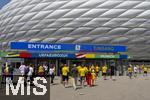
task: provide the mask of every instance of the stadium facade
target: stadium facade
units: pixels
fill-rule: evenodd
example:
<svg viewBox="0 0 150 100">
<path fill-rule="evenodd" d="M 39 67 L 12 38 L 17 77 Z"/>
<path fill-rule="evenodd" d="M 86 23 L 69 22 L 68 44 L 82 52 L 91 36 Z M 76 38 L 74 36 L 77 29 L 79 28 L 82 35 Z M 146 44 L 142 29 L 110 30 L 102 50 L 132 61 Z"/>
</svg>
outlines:
<svg viewBox="0 0 150 100">
<path fill-rule="evenodd" d="M 25 42 L 35 42 L 58 43 L 68 43 L 83 44 L 81 43 L 88 44 L 103 44 L 120 45 L 124 45 L 128 46 L 128 51 L 130 55 L 134 56 L 135 59 L 149 59 L 150 57 L 149 53 L 150 53 L 149 45 L 150 41 L 150 0 L 13 0 L 5 6 L 0 12 L 0 37 L 1 45 L 0 43 L 2 49 L 8 49 L 10 42 L 14 41 Z"/>
</svg>

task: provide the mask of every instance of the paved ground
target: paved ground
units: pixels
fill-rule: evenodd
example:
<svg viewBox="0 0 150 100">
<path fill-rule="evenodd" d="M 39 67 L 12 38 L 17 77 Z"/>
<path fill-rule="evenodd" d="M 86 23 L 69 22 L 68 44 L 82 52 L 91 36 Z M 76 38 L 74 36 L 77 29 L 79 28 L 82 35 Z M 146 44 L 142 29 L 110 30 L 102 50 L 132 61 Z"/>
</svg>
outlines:
<svg viewBox="0 0 150 100">
<path fill-rule="evenodd" d="M 60 83 L 59 85 L 59 81 L 58 77 L 55 81 L 56 83 L 56 85 L 51 85 L 50 88 L 50 100 L 150 100 L 150 76 L 146 77 L 148 78 L 143 78 L 143 76 L 139 76 L 139 77 L 135 79 L 135 78 L 130 80 L 128 77 L 124 76 L 119 76 L 121 77 L 116 77 L 117 80 L 116 81 L 108 80 L 105 81 L 101 79 L 98 79 L 96 83 L 97 86 L 91 87 L 87 87 L 74 91 L 72 87 L 68 88 L 64 88 Z"/>
</svg>

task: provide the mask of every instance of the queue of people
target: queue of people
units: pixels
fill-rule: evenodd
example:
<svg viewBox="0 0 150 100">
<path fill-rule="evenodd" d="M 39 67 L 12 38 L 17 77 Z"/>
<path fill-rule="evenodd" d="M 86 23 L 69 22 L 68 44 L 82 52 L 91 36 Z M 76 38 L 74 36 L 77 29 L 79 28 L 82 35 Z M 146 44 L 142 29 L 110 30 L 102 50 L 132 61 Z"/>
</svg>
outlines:
<svg viewBox="0 0 150 100">
<path fill-rule="evenodd" d="M 96 64 L 97 65 L 91 64 L 93 65 L 78 64 L 74 64 L 70 66 L 69 66 L 66 64 L 62 64 L 59 71 L 60 71 L 60 80 L 64 87 L 68 87 L 69 81 L 70 80 L 73 87 L 76 91 L 78 85 L 80 85 L 82 87 L 88 86 L 91 87 L 95 85 L 96 85 L 96 80 L 102 75 L 104 80 L 107 80 L 108 76 L 110 76 L 110 79 L 114 80 L 114 77 L 116 74 L 115 66 L 109 66 L 109 68 L 106 64 L 101 67 Z M 52 84 L 53 85 L 55 83 L 54 80 L 56 73 L 56 66 L 53 64 L 49 66 L 48 66 L 45 64 L 39 64 L 36 66 L 35 66 L 32 64 L 23 64 L 23 62 L 19 68 L 19 71 L 22 77 L 28 82 L 32 82 L 35 75 L 36 76 L 44 77 L 46 76 L 50 76 L 50 84 Z M 140 74 L 143 73 L 143 76 L 146 77 L 148 72 L 148 67 L 145 65 L 140 65 L 142 66 L 136 65 L 129 65 L 127 69 L 128 75 L 131 80 L 133 76 L 136 77 Z M 14 71 L 14 67 L 7 63 L 2 66 L 2 83 L 5 83 L 6 81 L 11 82 L 13 82 Z"/>
<path fill-rule="evenodd" d="M 70 79 L 72 85 L 75 90 L 77 89 L 78 83 L 81 87 L 88 86 L 90 87 L 95 85 L 96 83 L 96 79 L 97 79 L 99 75 L 100 77 L 100 72 L 102 72 L 103 79 L 106 80 L 109 75 L 111 80 L 112 79 L 113 81 L 117 80 L 115 79 L 116 73 L 115 66 L 109 66 L 109 68 L 106 64 L 101 67 L 97 66 L 99 65 L 93 65 L 89 66 L 83 65 L 85 64 L 79 65 L 73 64 L 72 66 L 68 66 L 65 64 L 63 64 L 60 69 L 61 75 L 60 74 L 61 78 L 61 84 L 62 82 L 64 87 L 68 87 L 69 79 Z M 142 70 L 141 68 L 140 72 L 138 67 L 133 65 L 134 66 L 130 65 L 127 70 L 129 78 L 132 79 L 132 76 L 137 77 L 137 74 L 139 74 L 143 72 L 143 76 L 147 76 L 148 71 L 148 67 L 147 67 L 143 65 Z"/>
<path fill-rule="evenodd" d="M 100 68 L 98 65 L 94 66 L 95 65 L 87 66 L 83 65 L 79 65 L 73 64 L 74 65 L 70 67 L 65 64 L 60 68 L 61 76 L 60 74 L 61 78 L 61 83 L 63 83 L 63 86 L 66 87 L 68 86 L 68 82 L 70 78 L 71 80 L 71 82 L 74 89 L 76 90 L 77 88 L 78 78 L 79 80 L 80 86 L 84 87 L 86 85 L 90 86 L 90 87 L 95 85 L 96 78 L 99 76 Z"/>
<path fill-rule="evenodd" d="M 137 74 L 142 74 L 143 72 L 143 76 L 146 77 L 148 72 L 148 67 L 145 65 L 137 66 L 139 65 L 129 65 L 127 71 L 128 71 L 128 75 L 131 80 L 133 75 L 135 78 L 139 75 Z"/>
<path fill-rule="evenodd" d="M 2 83 L 11 82 L 13 82 L 13 79 L 14 75 L 18 75 L 23 77 L 21 78 L 23 78 L 28 82 L 32 82 L 34 77 L 37 76 L 41 77 L 50 76 L 52 80 L 51 79 L 51 83 L 53 83 L 53 81 L 55 74 L 54 76 L 55 72 L 55 68 L 54 70 L 55 66 L 53 65 L 52 64 L 49 68 L 46 64 L 39 64 L 37 67 L 32 64 L 26 64 L 22 63 L 18 69 L 19 69 L 19 74 L 14 73 L 14 67 L 9 64 L 7 64 L 7 63 L 3 65 L 2 68 Z"/>
</svg>

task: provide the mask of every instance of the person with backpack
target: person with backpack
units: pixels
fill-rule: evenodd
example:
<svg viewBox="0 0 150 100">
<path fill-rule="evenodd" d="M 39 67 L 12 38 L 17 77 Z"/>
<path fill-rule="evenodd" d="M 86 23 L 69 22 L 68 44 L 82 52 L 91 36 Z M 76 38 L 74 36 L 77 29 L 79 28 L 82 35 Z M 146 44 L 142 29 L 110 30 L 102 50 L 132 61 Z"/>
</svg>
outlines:
<svg viewBox="0 0 150 100">
<path fill-rule="evenodd" d="M 71 69 L 70 73 L 72 82 L 72 85 L 75 91 L 77 88 L 76 86 L 77 84 L 78 71 L 75 63 Z"/>
</svg>

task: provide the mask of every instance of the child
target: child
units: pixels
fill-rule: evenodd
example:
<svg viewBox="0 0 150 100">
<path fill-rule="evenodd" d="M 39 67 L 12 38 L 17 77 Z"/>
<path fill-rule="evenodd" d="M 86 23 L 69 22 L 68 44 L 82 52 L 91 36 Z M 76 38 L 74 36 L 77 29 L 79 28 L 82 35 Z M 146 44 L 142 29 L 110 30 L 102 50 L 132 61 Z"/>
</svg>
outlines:
<svg viewBox="0 0 150 100">
<path fill-rule="evenodd" d="M 91 74 L 92 76 L 92 87 L 95 83 L 96 75 L 95 70 L 92 70 Z"/>
<path fill-rule="evenodd" d="M 92 86 L 92 75 L 90 71 L 88 71 L 86 75 L 86 81 L 88 86 Z"/>
</svg>

